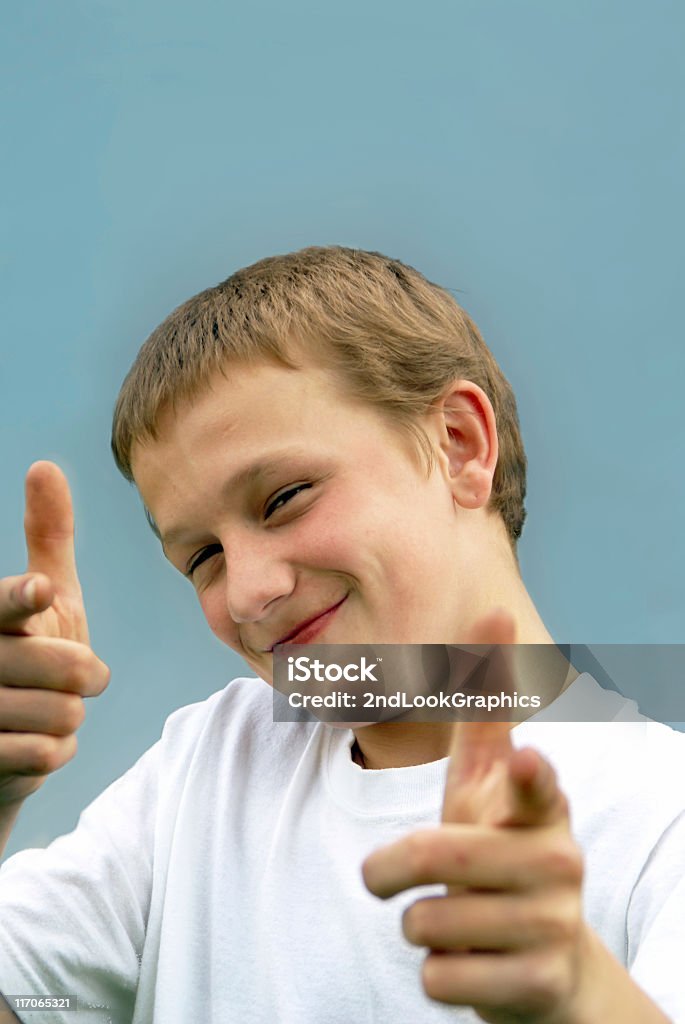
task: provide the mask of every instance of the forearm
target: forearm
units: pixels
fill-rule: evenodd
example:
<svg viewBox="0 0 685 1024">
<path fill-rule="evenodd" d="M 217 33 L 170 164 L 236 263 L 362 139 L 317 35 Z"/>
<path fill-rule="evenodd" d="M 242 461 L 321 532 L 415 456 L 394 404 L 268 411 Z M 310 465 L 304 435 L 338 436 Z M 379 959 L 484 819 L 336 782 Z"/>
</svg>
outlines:
<svg viewBox="0 0 685 1024">
<path fill-rule="evenodd" d="M 2 994 L 0 992 L 0 1024 L 21 1024 L 20 1019 L 14 1012 L 9 1005 Z"/>
<path fill-rule="evenodd" d="M 588 927 L 586 933 L 586 953 L 577 995 L 568 1014 L 555 1019 L 554 1024 L 595 1024 L 599 1021 L 619 1021 L 623 1024 L 673 1024 L 670 1020 L 635 982 L 626 969 L 608 950 L 597 935 Z"/>
<path fill-rule="evenodd" d="M 21 801 L 5 806 L 0 806 L 0 860 L 1 860 L 8 842 L 22 805 Z"/>
</svg>

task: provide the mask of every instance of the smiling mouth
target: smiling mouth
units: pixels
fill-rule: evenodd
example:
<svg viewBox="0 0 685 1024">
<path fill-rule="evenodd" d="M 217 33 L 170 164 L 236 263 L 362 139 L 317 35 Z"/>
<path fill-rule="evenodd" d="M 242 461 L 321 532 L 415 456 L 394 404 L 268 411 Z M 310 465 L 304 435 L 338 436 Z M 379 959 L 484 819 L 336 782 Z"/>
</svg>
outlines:
<svg viewBox="0 0 685 1024">
<path fill-rule="evenodd" d="M 348 595 L 345 595 L 343 599 L 336 604 L 312 619 L 304 623 L 278 641 L 269 649 L 269 653 L 273 653 L 274 647 L 279 644 L 294 643 L 304 644 L 311 642 L 312 639 L 321 632 L 346 600 Z"/>
</svg>

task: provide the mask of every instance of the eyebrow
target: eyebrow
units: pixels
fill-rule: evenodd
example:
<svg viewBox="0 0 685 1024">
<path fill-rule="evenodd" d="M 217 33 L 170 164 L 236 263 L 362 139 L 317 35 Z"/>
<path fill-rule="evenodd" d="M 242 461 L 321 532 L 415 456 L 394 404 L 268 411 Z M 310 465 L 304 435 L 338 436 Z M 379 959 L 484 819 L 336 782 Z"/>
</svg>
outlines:
<svg viewBox="0 0 685 1024">
<path fill-rule="evenodd" d="M 262 479 L 274 476 L 281 471 L 283 461 L 287 459 L 311 457 L 312 453 L 303 449 L 294 449 L 290 448 L 272 453 L 269 457 L 260 460 L 247 466 L 233 474 L 221 487 L 221 498 L 225 498 L 236 491 L 247 487 Z M 162 533 L 146 506 L 145 508 L 146 517 L 153 531 L 159 539 L 166 554 L 167 546 L 177 543 L 190 536 L 190 531 L 180 526 L 174 526 L 169 530 Z"/>
</svg>

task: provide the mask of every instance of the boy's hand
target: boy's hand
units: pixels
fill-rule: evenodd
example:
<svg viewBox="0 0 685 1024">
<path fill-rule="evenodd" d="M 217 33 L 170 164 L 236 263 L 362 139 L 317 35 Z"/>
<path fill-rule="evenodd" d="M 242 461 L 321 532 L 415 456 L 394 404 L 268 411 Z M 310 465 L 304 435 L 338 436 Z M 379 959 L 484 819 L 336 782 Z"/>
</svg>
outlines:
<svg viewBox="0 0 685 1024">
<path fill-rule="evenodd" d="M 36 462 L 27 473 L 25 527 L 28 556 L 28 573 L 0 580 L 0 809 L 14 807 L 41 786 L 46 776 L 71 760 L 76 750 L 75 733 L 84 719 L 83 697 L 101 694 L 109 680 L 109 668 L 92 653 L 82 595 L 75 564 L 73 511 L 68 482 L 57 466 L 48 462 Z"/>
<path fill-rule="evenodd" d="M 423 986 L 429 997 L 451 1004 L 472 1006 L 483 1020 L 497 1024 L 521 1022 L 552 1024 L 572 1021 L 585 964 L 596 944 L 583 919 L 581 899 L 582 858 L 571 834 L 567 803 L 550 764 L 534 749 L 515 750 L 511 741 L 511 723 L 480 722 L 455 724 L 440 828 L 413 833 L 369 856 L 362 867 L 365 883 L 373 894 L 386 898 L 417 885 L 445 883 L 448 895 L 416 900 L 403 915 L 403 931 L 410 943 L 430 949 L 424 965 Z M 470 644 L 511 644 L 515 641 L 513 620 L 505 612 L 496 612 L 480 622 L 469 639 Z M 501 648 L 497 653 L 504 691 L 514 689 L 507 660 Z"/>
</svg>

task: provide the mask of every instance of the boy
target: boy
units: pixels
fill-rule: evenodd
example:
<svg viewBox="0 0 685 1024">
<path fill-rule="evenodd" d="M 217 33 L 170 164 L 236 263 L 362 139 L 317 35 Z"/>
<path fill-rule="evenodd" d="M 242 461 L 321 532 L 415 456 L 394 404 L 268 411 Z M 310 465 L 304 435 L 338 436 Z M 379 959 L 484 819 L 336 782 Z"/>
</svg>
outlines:
<svg viewBox="0 0 685 1024">
<path fill-rule="evenodd" d="M 236 680 L 218 695 L 171 715 L 160 741 L 82 814 L 77 830 L 47 848 L 11 857 L 0 874 L 0 991 L 77 994 L 93 1019 L 171 1024 L 175 1021 L 525 1021 L 537 1024 L 685 1021 L 677 967 L 683 939 L 683 795 L 676 784 L 685 762 L 683 737 L 653 722 L 569 725 L 534 720 L 511 729 L 506 724 L 376 723 L 349 731 L 309 723 L 273 724 L 270 691 L 274 646 L 310 642 L 412 644 L 554 644 L 520 578 L 515 548 L 523 526 L 526 464 L 511 390 L 471 321 L 448 294 L 408 267 L 375 253 L 327 247 L 262 261 L 180 306 L 148 340 L 125 382 L 115 410 L 112 444 L 118 467 L 138 488 L 168 560 L 193 583 L 210 628 L 254 669 L 259 679 Z M 27 476 L 28 576 L 3 581 L 0 603 L 2 827 L 8 832 L 25 797 L 72 755 L 84 696 L 104 689 L 108 671 L 91 651 L 74 561 L 68 488 L 57 468 L 43 462 Z M 569 671 L 568 682 L 592 690 L 592 682 Z M 618 698 L 608 717 L 626 716 Z"/>
</svg>

